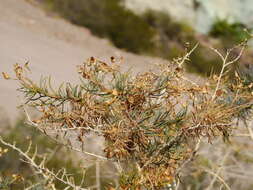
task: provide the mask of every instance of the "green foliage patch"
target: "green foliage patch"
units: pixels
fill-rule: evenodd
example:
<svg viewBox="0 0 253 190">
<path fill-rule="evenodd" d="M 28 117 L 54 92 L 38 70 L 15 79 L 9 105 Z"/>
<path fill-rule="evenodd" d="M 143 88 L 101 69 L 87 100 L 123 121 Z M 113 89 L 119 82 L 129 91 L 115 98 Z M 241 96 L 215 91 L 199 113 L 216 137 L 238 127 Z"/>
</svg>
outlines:
<svg viewBox="0 0 253 190">
<path fill-rule="evenodd" d="M 244 41 L 246 39 L 250 38 L 250 34 L 247 32 L 250 32 L 252 29 L 249 28 L 245 25 L 241 23 L 237 22 L 233 23 L 229 23 L 228 20 L 224 19 L 217 19 L 215 23 L 213 25 L 209 33 L 210 36 L 221 39 L 224 44 L 225 47 L 230 47 L 234 44 L 240 43 Z"/>
<path fill-rule="evenodd" d="M 153 47 L 153 42 L 154 32 L 152 29 L 143 19 L 124 7 L 121 0 L 91 0 L 47 0 L 47 3 L 63 16 L 75 24 L 79 25 L 84 26 L 90 29 L 92 33 L 101 37 L 105 37 L 110 39 L 116 47 L 122 48 L 135 53 L 141 53 L 150 51 Z"/>
</svg>

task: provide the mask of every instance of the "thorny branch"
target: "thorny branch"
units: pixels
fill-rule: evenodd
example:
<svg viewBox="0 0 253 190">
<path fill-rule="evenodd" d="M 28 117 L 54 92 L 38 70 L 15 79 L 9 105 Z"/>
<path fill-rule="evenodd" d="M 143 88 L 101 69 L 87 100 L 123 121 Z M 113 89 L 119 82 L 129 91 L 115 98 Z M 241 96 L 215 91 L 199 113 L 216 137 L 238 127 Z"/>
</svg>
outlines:
<svg viewBox="0 0 253 190">
<path fill-rule="evenodd" d="M 84 188 L 82 188 L 72 183 L 68 176 L 68 175 L 65 170 L 60 170 L 56 173 L 55 173 L 51 171 L 47 168 L 45 166 L 45 157 L 38 165 L 35 161 L 35 160 L 37 156 L 37 152 L 36 150 L 32 157 L 31 158 L 28 154 L 30 153 L 31 145 L 29 146 L 27 151 L 25 152 L 24 153 L 21 149 L 17 148 L 15 144 L 10 144 L 4 141 L 2 137 L 0 135 L 0 142 L 4 145 L 18 152 L 21 156 L 25 158 L 24 162 L 26 162 L 32 166 L 37 172 L 39 175 L 43 176 L 43 177 L 46 181 L 51 180 L 52 177 L 57 180 L 66 185 L 74 189 L 75 190 L 88 190 Z"/>
</svg>

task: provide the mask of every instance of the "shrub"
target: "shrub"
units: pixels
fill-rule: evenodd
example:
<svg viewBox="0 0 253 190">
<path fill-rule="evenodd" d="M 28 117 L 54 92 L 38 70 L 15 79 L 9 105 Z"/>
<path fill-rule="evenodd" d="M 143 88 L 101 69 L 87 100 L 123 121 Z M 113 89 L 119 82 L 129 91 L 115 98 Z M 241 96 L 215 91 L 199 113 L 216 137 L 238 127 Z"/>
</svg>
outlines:
<svg viewBox="0 0 253 190">
<path fill-rule="evenodd" d="M 194 39 L 194 31 L 190 26 L 185 23 L 181 22 L 178 22 L 172 19 L 168 14 L 168 13 L 160 11 L 148 10 L 142 16 L 147 23 L 158 31 L 161 38 L 166 38 L 170 40 L 171 41 L 175 41 L 181 44 L 191 41 Z"/>
<path fill-rule="evenodd" d="M 215 136 L 223 136 L 224 140 L 228 140 L 235 119 L 246 119 L 253 105 L 252 94 L 252 85 L 245 84 L 239 74 L 233 83 L 228 81 L 228 77 L 224 74 L 227 68 L 239 59 L 244 48 L 243 46 L 239 55 L 231 60 L 224 58 L 230 56 L 230 50 L 224 57 L 216 50 L 223 62 L 220 75 L 211 77 L 208 82 L 202 85 L 197 84 L 187 78 L 182 67 L 183 63 L 188 60 L 190 55 L 196 47 L 180 59 L 174 60 L 175 64 L 170 65 L 166 64 L 160 66 L 158 72 L 147 72 L 137 75 L 121 72 L 115 62 L 108 64 L 92 57 L 77 68 L 81 78 L 81 83 L 75 85 L 68 83 L 61 85 L 57 90 L 51 86 L 50 78 L 42 78 L 38 85 L 26 76 L 27 63 L 23 66 L 16 64 L 14 69 L 16 75 L 15 79 L 20 83 L 20 91 L 25 94 L 26 103 L 24 107 L 29 123 L 44 134 L 59 142 L 63 141 L 65 146 L 73 150 L 86 154 L 102 161 L 111 161 L 117 168 L 118 180 L 107 189 L 137 189 L 148 188 L 161 189 L 170 186 L 174 183 L 178 183 L 177 177 L 185 164 L 194 158 L 198 145 L 198 138 L 207 138 L 210 143 Z M 49 175 L 52 182 L 58 181 L 74 189 L 77 185 L 66 173 L 62 174 L 48 169 L 45 165 L 33 161 L 28 152 L 24 152 L 0 138 L 1 143 L 16 150 L 23 155 L 24 159 L 47 181 Z M 94 133 L 105 139 L 104 155 L 93 154 L 83 150 L 84 140 L 89 133 Z M 31 120 L 25 106 L 30 106 L 38 110 L 41 114 L 39 118 Z M 2 73 L 7 80 L 11 78 L 7 74 Z M 57 135 L 53 136 L 49 131 L 54 131 Z"/>
<path fill-rule="evenodd" d="M 91 30 L 91 32 L 101 37 L 106 37 L 110 39 L 116 47 L 118 47 L 134 53 L 141 53 L 150 51 L 153 47 L 153 40 L 154 32 L 151 28 L 143 19 L 124 7 L 122 4 L 121 0 L 91 0 L 49 0 L 46 2 L 64 17 L 68 19 L 75 24 L 87 27 Z"/>
<path fill-rule="evenodd" d="M 170 60 L 175 57 L 179 57 L 183 55 L 188 44 L 195 44 L 196 40 L 195 31 L 186 23 L 173 20 L 166 12 L 150 10 L 138 15 L 124 7 L 123 1 L 119 0 L 68 0 L 44 0 L 47 4 L 50 7 L 75 24 L 87 27 L 96 35 L 108 38 L 117 47 L 131 52 L 151 55 L 161 57 Z M 192 60 L 187 68 L 192 72 L 195 72 L 207 75 L 211 72 L 219 72 L 221 67 L 215 56 L 214 56 L 208 51 L 203 48 L 196 53 L 194 52 L 191 59 Z M 214 32 L 215 35 L 225 35 L 219 30 L 221 32 Z M 186 42 L 188 43 L 182 46 Z"/>
<path fill-rule="evenodd" d="M 231 47 L 233 44 L 240 43 L 249 38 L 250 37 L 249 33 L 246 32 L 245 29 L 249 31 L 252 29 L 247 28 L 244 24 L 236 22 L 234 23 L 230 23 L 226 20 L 221 20 L 217 19 L 217 20 L 213 25 L 209 33 L 209 35 L 214 37 L 219 38 L 225 43 L 225 47 Z"/>
<path fill-rule="evenodd" d="M 156 49 L 154 50 L 154 54 L 167 59 L 170 59 L 175 57 L 175 55 L 178 56 L 183 52 L 184 48 L 181 44 L 185 42 L 191 43 L 194 42 L 194 33 L 193 29 L 189 26 L 187 24 L 174 21 L 167 13 L 159 11 L 149 10 L 142 15 L 141 16 L 156 32 Z"/>
</svg>

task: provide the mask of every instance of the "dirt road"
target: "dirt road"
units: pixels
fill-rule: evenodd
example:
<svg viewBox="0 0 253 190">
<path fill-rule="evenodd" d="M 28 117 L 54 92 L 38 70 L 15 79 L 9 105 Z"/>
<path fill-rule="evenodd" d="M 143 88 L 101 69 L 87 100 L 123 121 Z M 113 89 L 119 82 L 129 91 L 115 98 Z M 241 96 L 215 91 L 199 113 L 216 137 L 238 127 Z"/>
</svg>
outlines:
<svg viewBox="0 0 253 190">
<path fill-rule="evenodd" d="M 157 59 L 127 53 L 112 46 L 107 40 L 98 38 L 92 35 L 88 29 L 75 26 L 64 20 L 58 17 L 50 15 L 39 7 L 24 0 L 1 0 L 0 5 L 0 72 L 4 71 L 11 74 L 14 63 L 23 63 L 29 60 L 33 71 L 33 76 L 37 81 L 43 75 L 52 75 L 56 81 L 77 81 L 78 77 L 76 74 L 76 65 L 81 63 L 90 56 L 94 56 L 108 61 L 110 56 L 123 56 L 125 59 L 124 68 L 132 67 L 136 71 L 140 71 L 151 67 L 152 63 L 162 61 Z M 16 107 L 20 101 L 17 96 L 20 94 L 16 91 L 17 85 L 11 81 L 4 81 L 1 76 L 0 81 L 0 107 L 2 107 L 5 113 L 4 116 L 8 116 L 12 121 L 18 114 Z M 4 117 L 2 113 L 0 117 Z"/>
</svg>

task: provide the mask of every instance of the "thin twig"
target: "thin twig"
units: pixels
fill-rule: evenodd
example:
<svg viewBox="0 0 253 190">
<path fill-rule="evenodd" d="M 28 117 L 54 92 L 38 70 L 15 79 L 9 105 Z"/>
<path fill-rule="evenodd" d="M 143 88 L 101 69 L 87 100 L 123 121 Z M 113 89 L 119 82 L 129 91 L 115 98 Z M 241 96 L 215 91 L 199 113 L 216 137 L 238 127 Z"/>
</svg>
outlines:
<svg viewBox="0 0 253 190">
<path fill-rule="evenodd" d="M 227 189 L 227 190 L 231 190 L 231 188 L 229 186 L 222 177 L 219 176 L 217 172 L 216 173 L 206 169 L 204 169 L 204 171 L 214 176 L 216 182 L 216 179 L 219 179 Z M 206 189 L 209 190 L 210 189 L 211 190 L 212 188 L 213 187 Z"/>
<path fill-rule="evenodd" d="M 253 132 L 251 128 L 248 124 L 248 123 L 244 118 L 243 122 L 249 133 L 248 135 L 251 139 L 252 141 L 253 139 Z"/>
<path fill-rule="evenodd" d="M 227 60 L 232 50 L 232 49 L 227 51 L 226 55 L 224 56 L 216 49 L 211 47 L 211 48 L 222 60 L 222 68 L 220 72 L 216 86 L 214 93 L 212 97 L 212 102 L 216 97 L 217 91 L 218 91 L 220 86 L 221 80 L 221 79 L 223 76 L 225 69 L 225 68 L 234 63 L 240 59 L 245 48 L 245 46 L 246 45 L 242 44 L 241 43 L 242 47 L 238 56 L 232 60 L 227 62 Z"/>
<path fill-rule="evenodd" d="M 40 128 L 39 125 L 32 121 L 30 116 L 28 112 L 24 106 L 23 107 L 24 111 L 26 115 L 28 121 L 27 125 L 28 124 L 33 127 L 34 127 L 44 134 L 51 139 L 57 143 L 57 144 L 62 145 L 68 148 L 70 148 L 70 149 L 80 153 L 87 154 L 85 155 L 91 156 L 104 160 L 109 160 L 106 157 L 94 154 L 95 153 L 92 153 L 74 148 L 74 147 L 67 144 L 62 143 L 58 141 L 54 138 L 49 135 L 45 134 L 45 131 Z"/>
<path fill-rule="evenodd" d="M 97 160 L 96 162 L 96 182 L 97 190 L 100 190 L 101 189 L 100 176 L 100 164 Z"/>
<path fill-rule="evenodd" d="M 190 51 L 186 53 L 186 54 L 182 59 L 180 63 L 178 64 L 180 68 L 185 62 L 185 61 L 189 59 L 189 57 L 195 50 L 199 45 L 199 43 L 197 43 Z"/>
<path fill-rule="evenodd" d="M 231 151 L 227 151 L 227 152 L 224 157 L 222 161 L 221 162 L 220 166 L 216 172 L 215 173 L 209 170 L 205 169 L 204 170 L 209 173 L 213 175 L 214 175 L 214 177 L 210 184 L 209 185 L 206 189 L 207 190 L 212 190 L 213 186 L 217 179 L 218 179 L 226 186 L 228 190 L 231 190 L 227 184 L 225 182 L 219 175 L 220 171 L 221 173 L 222 167 L 224 164 L 230 152 Z"/>
<path fill-rule="evenodd" d="M 48 180 L 52 177 L 64 184 L 71 187 L 76 190 L 87 190 L 87 189 L 79 187 L 72 183 L 67 174 L 64 171 L 61 175 L 61 171 L 59 171 L 56 173 L 52 172 L 52 171 L 45 167 L 44 162 L 45 164 L 45 158 L 38 165 L 35 161 L 36 153 L 34 153 L 33 157 L 28 156 L 29 151 L 30 147 L 26 152 L 23 152 L 21 149 L 17 148 L 15 144 L 11 144 L 4 141 L 2 137 L 0 135 L 0 142 L 4 145 L 16 151 L 22 156 L 26 159 L 27 163 L 28 163 L 41 175 L 47 180 Z"/>
</svg>

